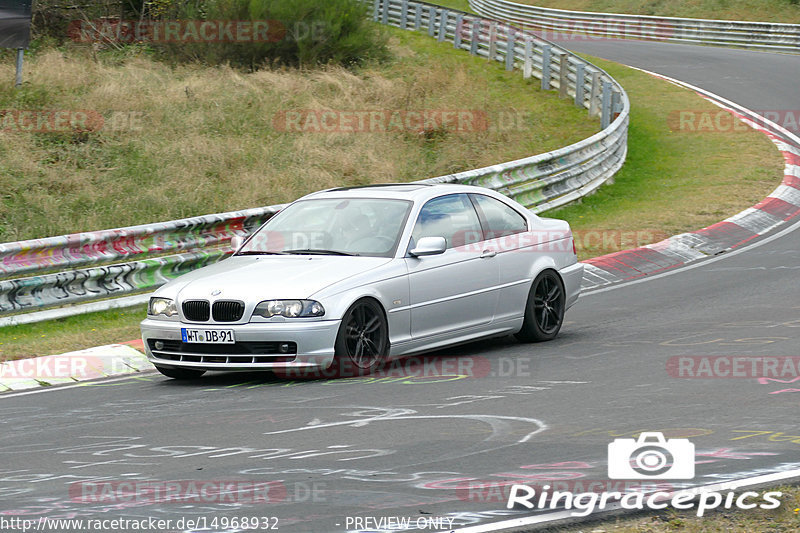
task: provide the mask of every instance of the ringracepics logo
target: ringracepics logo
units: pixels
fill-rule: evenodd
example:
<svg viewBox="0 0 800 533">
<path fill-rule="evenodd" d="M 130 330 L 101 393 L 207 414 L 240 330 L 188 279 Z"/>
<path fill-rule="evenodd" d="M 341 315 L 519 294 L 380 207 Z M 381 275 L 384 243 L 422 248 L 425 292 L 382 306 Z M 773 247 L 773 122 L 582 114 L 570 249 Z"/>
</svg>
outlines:
<svg viewBox="0 0 800 533">
<path fill-rule="evenodd" d="M 687 439 L 673 439 L 665 440 L 664 434 L 657 432 L 642 432 L 638 439 L 629 439 L 619 438 L 608 445 L 608 475 L 610 479 L 694 479 L 695 451 L 694 445 Z"/>
<path fill-rule="evenodd" d="M 720 492 L 699 487 L 670 492 L 659 487 L 654 490 L 645 489 L 625 492 L 615 491 L 574 493 L 569 491 L 551 490 L 550 484 L 539 487 L 516 483 L 511 488 L 506 506 L 509 510 L 518 505 L 528 509 L 574 509 L 572 516 L 586 516 L 598 510 L 603 510 L 610 503 L 627 510 L 664 509 L 669 506 L 679 510 L 696 509 L 696 515 L 701 518 L 706 511 L 719 508 L 730 509 L 734 507 L 741 509 L 752 509 L 756 507 L 767 510 L 780 508 L 782 492 L 776 491 L 760 494 L 749 490 L 737 495 L 734 491 Z M 695 471 L 695 446 L 687 439 L 665 439 L 661 432 L 642 432 L 637 439 L 617 439 L 608 445 L 608 475 L 610 479 L 693 479 Z"/>
<path fill-rule="evenodd" d="M 738 495 L 731 490 L 724 494 L 714 491 L 700 491 L 688 489 L 675 492 L 632 492 L 625 494 L 616 491 L 599 493 L 589 492 L 575 494 L 571 492 L 549 491 L 549 486 L 545 485 L 538 493 L 536 489 L 526 485 L 513 485 L 509 497 L 506 507 L 511 509 L 518 505 L 528 509 L 534 508 L 555 510 L 563 508 L 569 510 L 575 509 L 571 515 L 579 517 L 586 516 L 596 511 L 605 509 L 611 502 L 626 510 L 662 510 L 669 506 L 678 510 L 690 510 L 696 507 L 696 515 L 701 518 L 707 511 L 719 508 L 729 509 L 736 508 L 746 510 L 758 507 L 765 510 L 777 509 L 781 504 L 782 492 L 776 491 L 767 492 L 762 495 L 753 491 L 746 491 Z"/>
</svg>

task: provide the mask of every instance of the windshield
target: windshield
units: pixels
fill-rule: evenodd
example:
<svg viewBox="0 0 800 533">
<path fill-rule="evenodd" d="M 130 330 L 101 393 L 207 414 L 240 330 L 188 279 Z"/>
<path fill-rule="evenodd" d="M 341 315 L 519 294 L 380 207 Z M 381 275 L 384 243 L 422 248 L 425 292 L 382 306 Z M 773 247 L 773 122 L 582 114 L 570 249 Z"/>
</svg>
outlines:
<svg viewBox="0 0 800 533">
<path fill-rule="evenodd" d="M 367 198 L 339 199 L 326 198 L 303 200 L 292 204 L 266 222 L 239 251 L 237 255 L 264 254 L 319 254 L 391 257 L 394 253 L 411 207 L 411 202 L 404 200 Z"/>
</svg>

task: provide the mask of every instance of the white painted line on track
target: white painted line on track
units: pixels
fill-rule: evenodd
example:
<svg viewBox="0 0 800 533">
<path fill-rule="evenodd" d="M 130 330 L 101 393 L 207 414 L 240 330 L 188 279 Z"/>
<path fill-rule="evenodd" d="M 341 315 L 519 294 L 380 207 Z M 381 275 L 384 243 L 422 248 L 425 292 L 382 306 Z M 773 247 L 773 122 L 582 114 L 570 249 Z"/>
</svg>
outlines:
<svg viewBox="0 0 800 533">
<path fill-rule="evenodd" d="M 38 389 L 19 392 L 0 393 L 0 400 L 6 399 L 14 397 L 23 396 L 48 392 L 56 392 L 81 387 L 89 387 L 98 384 L 103 384 L 133 379 L 147 375 L 156 374 L 155 370 L 147 370 L 132 374 L 126 375 L 122 377 L 118 377 L 80 382 L 73 385 L 43 387 Z"/>
<path fill-rule="evenodd" d="M 672 83 L 692 90 L 716 100 L 741 112 L 747 115 L 763 122 L 800 145 L 800 138 L 788 130 L 771 120 L 747 108 L 709 91 L 683 81 L 661 74 L 636 67 L 625 65 L 636 70 L 655 76 L 662 78 Z"/>
</svg>

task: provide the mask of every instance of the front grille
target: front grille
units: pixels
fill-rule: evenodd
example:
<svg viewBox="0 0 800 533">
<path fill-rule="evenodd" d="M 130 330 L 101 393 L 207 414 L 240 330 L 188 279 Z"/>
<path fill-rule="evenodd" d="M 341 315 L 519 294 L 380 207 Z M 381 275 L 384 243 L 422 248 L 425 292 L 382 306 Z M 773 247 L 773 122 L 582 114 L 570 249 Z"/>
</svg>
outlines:
<svg viewBox="0 0 800 533">
<path fill-rule="evenodd" d="M 215 322 L 234 322 L 239 320 L 242 318 L 244 311 L 244 303 L 240 301 L 222 300 L 214 302 L 212 309 L 212 315 Z"/>
<path fill-rule="evenodd" d="M 234 344 L 215 344 L 185 343 L 173 340 L 148 339 L 148 346 L 156 357 L 166 360 L 218 364 L 232 364 L 290 362 L 294 360 L 297 352 L 297 345 L 293 342 L 238 342 Z M 160 343 L 160 347 L 156 349 L 156 343 Z"/>
<path fill-rule="evenodd" d="M 204 300 L 188 300 L 183 302 L 182 306 L 184 317 L 191 321 L 208 321 L 210 313 L 210 305 L 208 301 Z"/>
</svg>

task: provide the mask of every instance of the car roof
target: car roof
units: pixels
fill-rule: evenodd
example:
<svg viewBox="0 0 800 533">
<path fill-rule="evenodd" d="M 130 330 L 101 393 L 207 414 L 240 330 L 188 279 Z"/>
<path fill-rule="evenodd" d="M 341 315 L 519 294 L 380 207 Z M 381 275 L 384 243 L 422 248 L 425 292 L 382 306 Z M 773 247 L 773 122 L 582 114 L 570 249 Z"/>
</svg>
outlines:
<svg viewBox="0 0 800 533">
<path fill-rule="evenodd" d="M 354 197 L 405 199 L 420 202 L 443 194 L 466 193 L 480 193 L 494 195 L 493 191 L 487 188 L 451 183 L 436 184 L 426 183 L 387 183 L 350 187 L 342 187 L 325 190 L 306 195 L 301 199 L 336 198 L 356 198 Z"/>
</svg>

